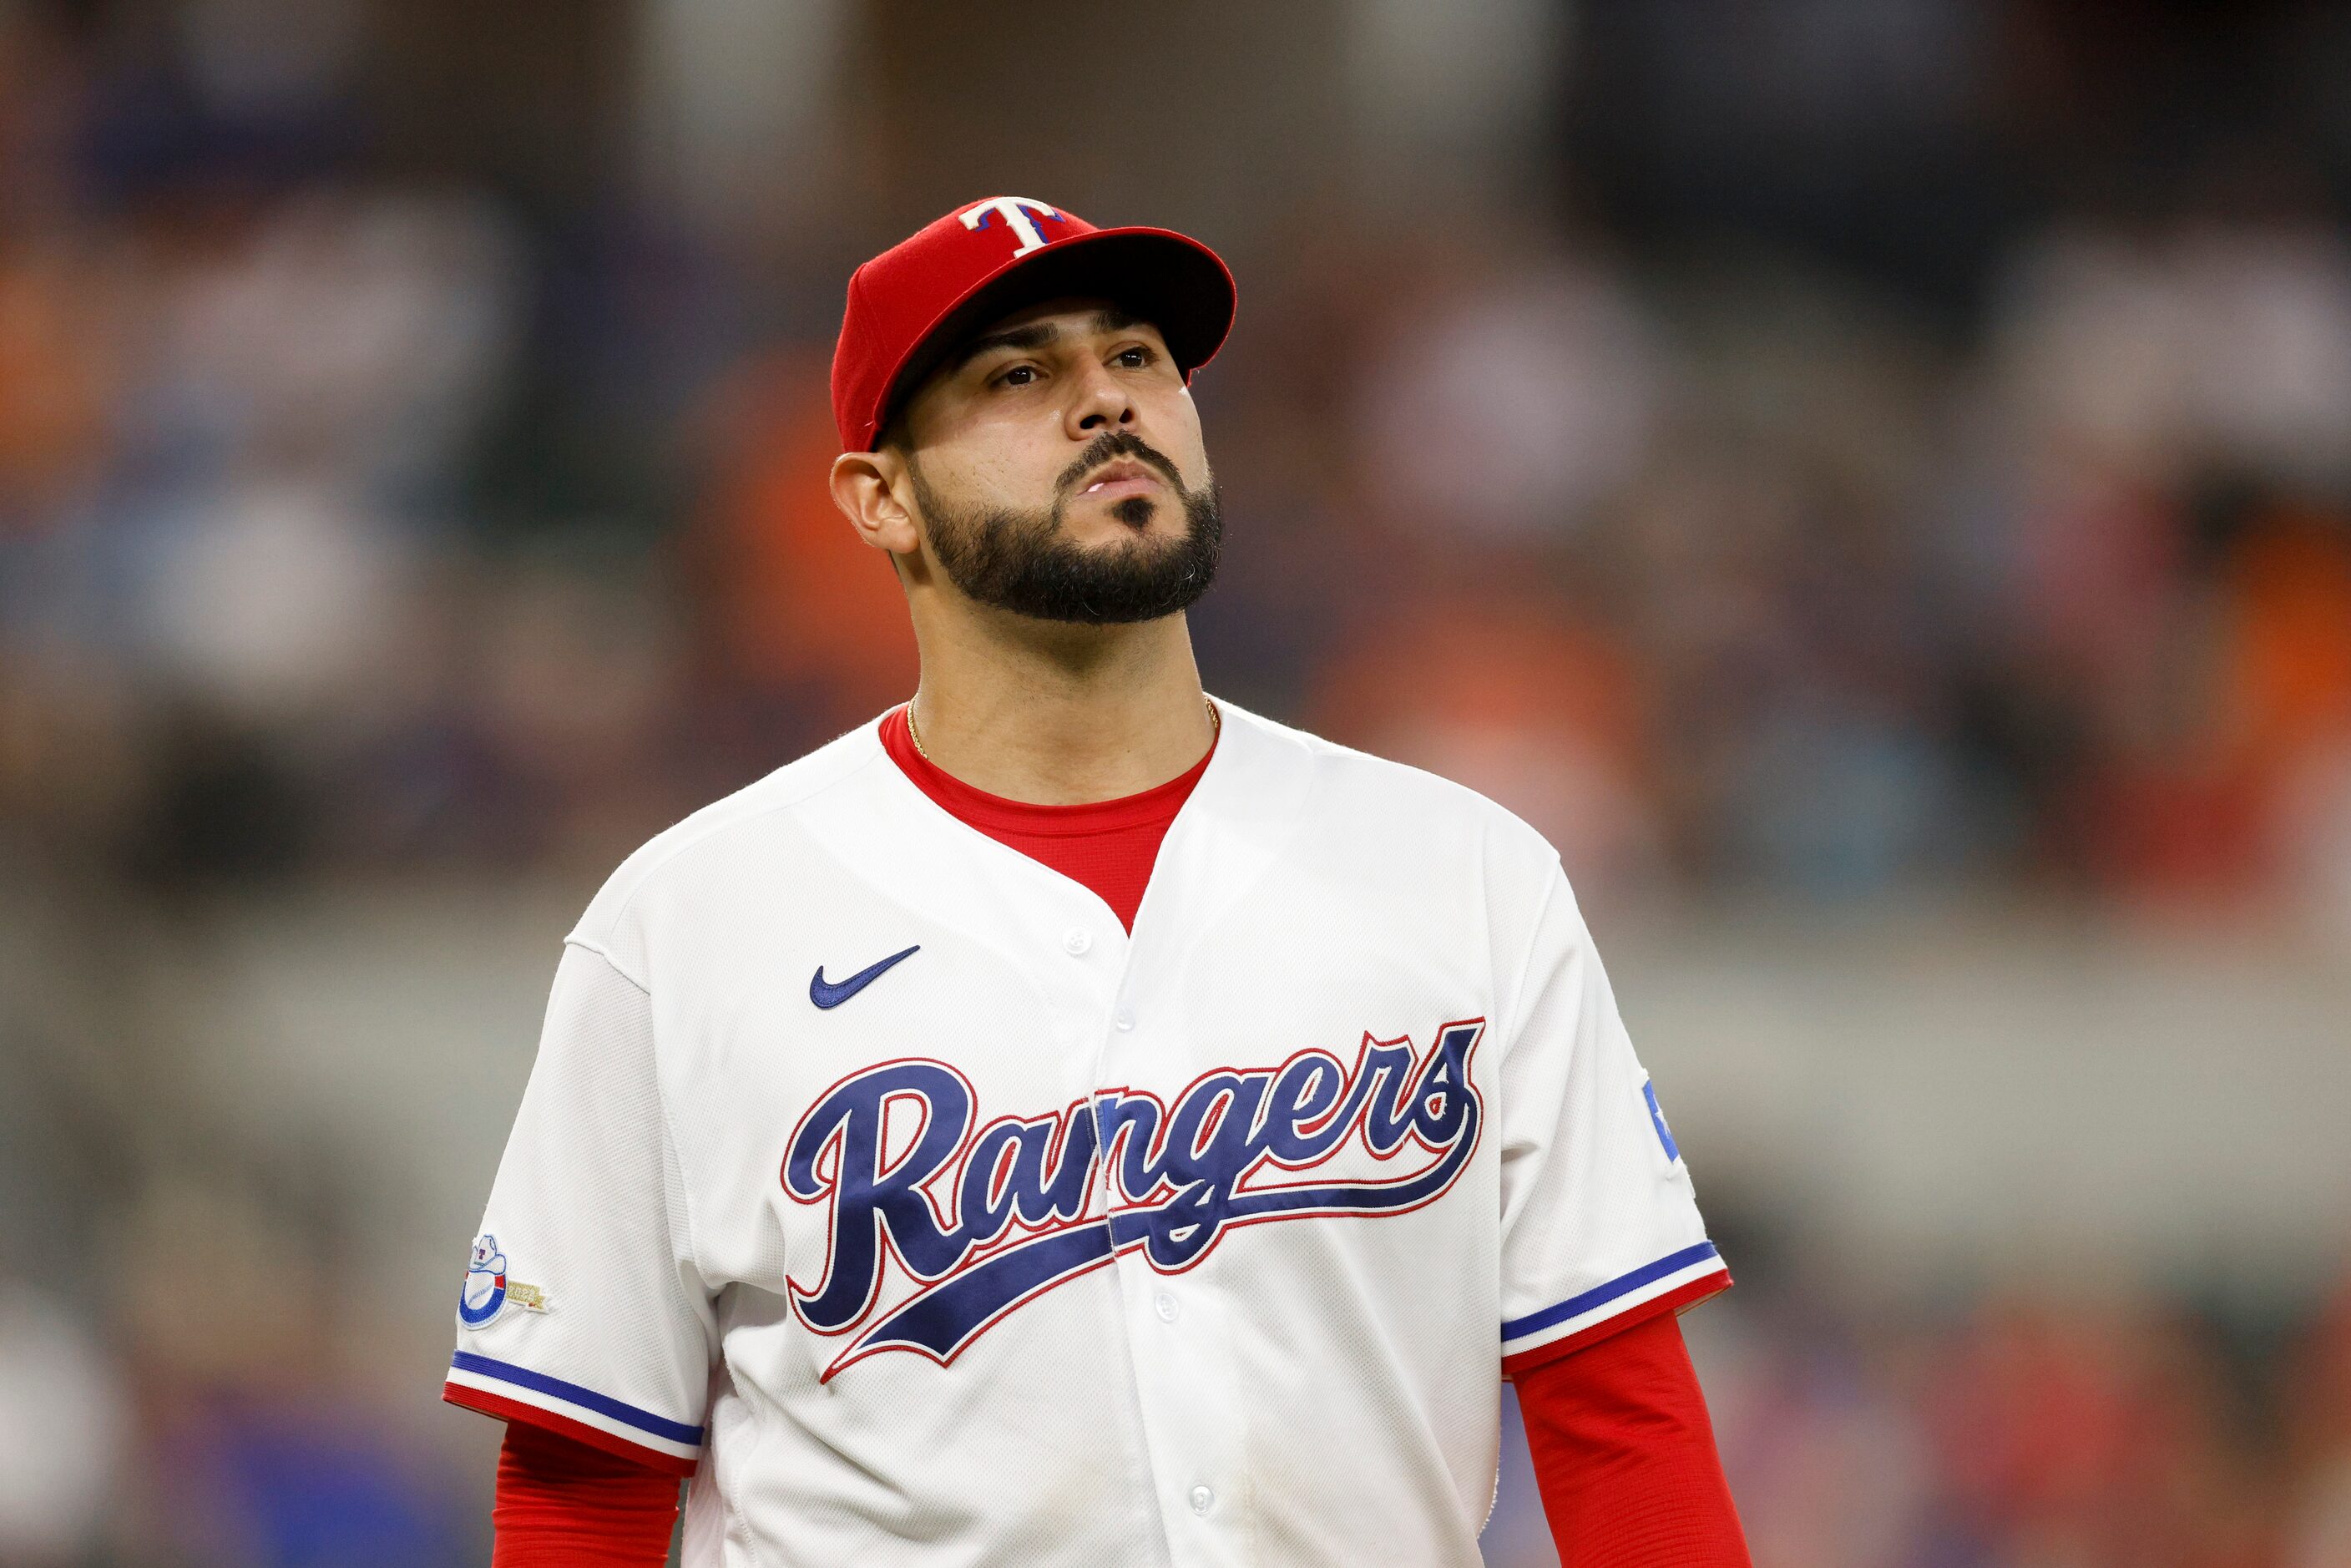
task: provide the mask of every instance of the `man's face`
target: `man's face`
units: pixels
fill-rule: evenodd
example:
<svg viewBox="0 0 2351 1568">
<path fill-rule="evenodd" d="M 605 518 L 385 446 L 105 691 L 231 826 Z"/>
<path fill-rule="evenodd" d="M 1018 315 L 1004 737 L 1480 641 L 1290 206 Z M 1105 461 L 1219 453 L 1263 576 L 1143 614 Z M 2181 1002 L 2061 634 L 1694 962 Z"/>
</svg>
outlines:
<svg viewBox="0 0 2351 1568">
<path fill-rule="evenodd" d="M 1097 300 L 1057 300 L 1008 316 L 977 336 L 911 399 L 904 418 L 908 468 L 930 553 L 962 593 L 977 601 L 1040 619 L 1097 624 L 1150 620 L 1184 610 L 1207 590 L 1217 561 L 1222 525 L 1193 400 L 1157 329 Z"/>
</svg>

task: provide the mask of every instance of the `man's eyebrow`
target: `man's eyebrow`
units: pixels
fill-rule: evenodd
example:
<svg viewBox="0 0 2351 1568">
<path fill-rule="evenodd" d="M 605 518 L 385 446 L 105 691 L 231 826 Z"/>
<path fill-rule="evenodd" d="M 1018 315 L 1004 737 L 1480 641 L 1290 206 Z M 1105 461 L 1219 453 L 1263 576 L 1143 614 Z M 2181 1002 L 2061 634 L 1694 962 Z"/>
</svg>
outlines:
<svg viewBox="0 0 2351 1568">
<path fill-rule="evenodd" d="M 950 372 L 959 370 L 981 355 L 998 350 L 1033 350 L 1043 348 L 1057 340 L 1060 335 L 1059 328 L 1050 323 L 1036 323 L 1030 325 L 982 334 L 966 342 L 954 350 L 946 368 Z"/>
<path fill-rule="evenodd" d="M 1059 326 L 1050 322 L 1040 322 L 982 334 L 962 344 L 951 354 L 945 369 L 950 374 L 984 354 L 999 350 L 1035 350 L 1055 343 L 1061 336 Z M 1095 312 L 1089 325 L 1094 332 L 1109 333 L 1144 324 L 1144 319 L 1118 308 L 1103 308 Z"/>
</svg>

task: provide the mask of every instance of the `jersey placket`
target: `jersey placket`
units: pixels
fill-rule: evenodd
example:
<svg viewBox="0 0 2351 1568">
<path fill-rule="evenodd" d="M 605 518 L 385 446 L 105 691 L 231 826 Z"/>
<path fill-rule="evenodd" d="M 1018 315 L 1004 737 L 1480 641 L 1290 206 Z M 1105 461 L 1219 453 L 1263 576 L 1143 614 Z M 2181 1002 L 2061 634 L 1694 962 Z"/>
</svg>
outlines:
<svg viewBox="0 0 2351 1568">
<path fill-rule="evenodd" d="M 1117 1357 L 1129 1373 L 1123 1416 L 1132 1421 L 1131 1441 L 1143 1459 L 1172 1568 L 1210 1568 L 1246 1563 L 1238 1403 L 1221 1352 L 1217 1308 L 1191 1275 L 1163 1278 L 1136 1247 L 1114 1253 L 1106 1271 L 1102 1327 L 1122 1339 Z M 1102 1148 L 1102 1094 L 1126 1086 L 1170 1099 L 1199 1070 L 1162 1019 L 1146 1016 L 1152 955 L 1178 946 L 1167 925 L 1168 893 L 1156 868 L 1132 936 L 1101 898 L 1081 883 L 942 813 L 940 818 L 964 848 L 1008 875 L 1036 948 L 1050 956 L 1035 976 L 1055 1010 L 1074 1017 L 1074 1029 L 1056 1036 L 1081 1042 L 1071 1067 L 1071 1098 L 1089 1098 L 1096 1115 L 1096 1147 Z M 1095 1211 L 1107 1216 L 1127 1207 L 1113 1160 L 1098 1155 L 1093 1184 Z M 1140 1508 L 1145 1500 L 1130 1496 L 1120 1502 Z"/>
<path fill-rule="evenodd" d="M 1159 1271 L 1138 1245 L 1118 1252 L 1113 1260 L 1136 1410 L 1171 1562 L 1177 1568 L 1212 1568 L 1249 1563 L 1249 1491 L 1245 1469 L 1246 1405 L 1233 1381 L 1227 1308 L 1205 1268 L 1171 1274 Z M 1188 1043 L 1175 999 L 1148 983 L 1179 944 L 1181 933 L 1168 928 L 1182 900 L 1162 883 L 1170 872 L 1155 869 L 1133 935 L 1122 940 L 1112 1002 L 1102 1019 L 1101 1052 L 1092 1075 L 1097 1085 L 1150 1085 L 1168 1100 L 1203 1067 L 1200 1051 Z M 1097 1190 L 1109 1213 L 1126 1206 L 1112 1160 L 1102 1159 Z"/>
</svg>

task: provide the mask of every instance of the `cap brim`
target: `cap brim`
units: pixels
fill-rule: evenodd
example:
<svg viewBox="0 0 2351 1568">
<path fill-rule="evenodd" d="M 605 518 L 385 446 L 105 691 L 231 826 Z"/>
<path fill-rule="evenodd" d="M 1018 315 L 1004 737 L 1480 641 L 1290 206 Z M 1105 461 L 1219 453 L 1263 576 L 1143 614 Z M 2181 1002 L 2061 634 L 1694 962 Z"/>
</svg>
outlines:
<svg viewBox="0 0 2351 1568">
<path fill-rule="evenodd" d="M 952 302 L 922 335 L 892 375 L 877 415 L 875 435 L 903 402 L 963 341 L 1008 314 L 1058 297 L 1102 298 L 1155 325 L 1185 378 L 1214 357 L 1229 331 L 1235 312 L 1236 287 L 1228 268 L 1212 249 L 1187 236 L 1166 229 L 1132 226 L 1095 230 L 1051 244 L 1000 268 Z"/>
</svg>

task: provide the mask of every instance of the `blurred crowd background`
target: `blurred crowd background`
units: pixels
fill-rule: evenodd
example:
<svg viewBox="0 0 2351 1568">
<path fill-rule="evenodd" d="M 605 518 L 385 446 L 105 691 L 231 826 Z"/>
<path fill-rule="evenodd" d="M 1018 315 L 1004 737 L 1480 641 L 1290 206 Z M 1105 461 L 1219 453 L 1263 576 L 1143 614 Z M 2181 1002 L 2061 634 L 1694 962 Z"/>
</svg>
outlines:
<svg viewBox="0 0 2351 1568">
<path fill-rule="evenodd" d="M 1758 1562 L 1767 1568 L 2344 1568 L 2351 1563 L 2351 7 L 2310 0 L 1224 1 L 1100 12 L 889 0 L 0 0 L 0 1564 L 389 1568 L 486 1561 L 493 1425 L 436 1404 L 462 1261 L 525 1072 L 559 936 L 604 872 L 653 831 L 909 695 L 914 663 L 894 580 L 831 511 L 826 367 L 849 268 L 954 204 L 1004 192 L 1200 234 L 1237 267 L 1238 331 L 1196 386 L 1228 514 L 1228 567 L 1194 625 L 1212 691 L 1487 790 L 1551 835 L 1577 882 L 1740 1287 L 1687 1321 Z M 1496 1568 L 1552 1560 L 1517 1447 L 1486 1542 Z"/>
</svg>

